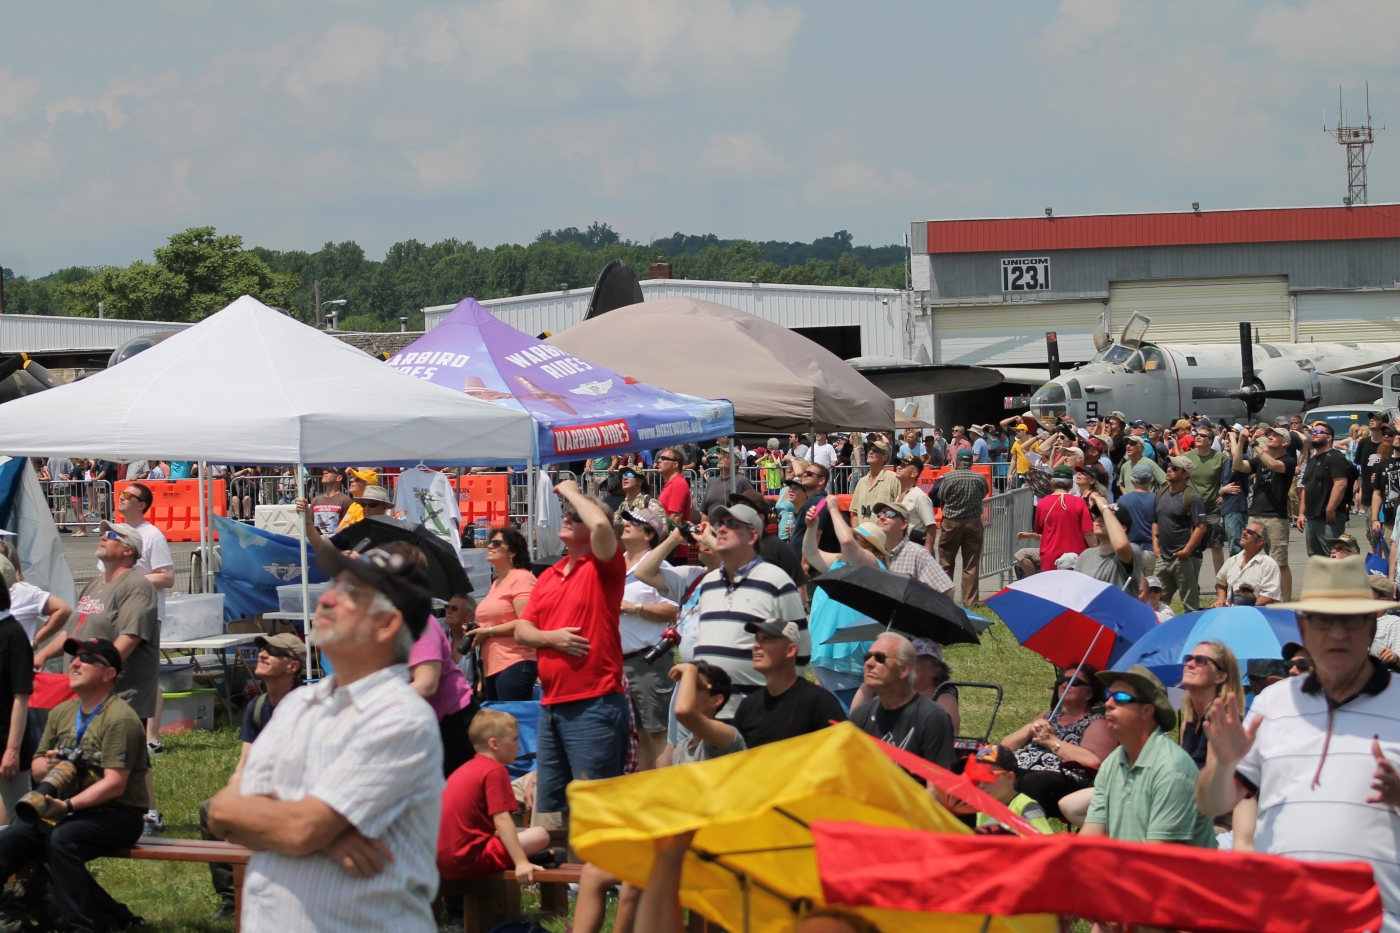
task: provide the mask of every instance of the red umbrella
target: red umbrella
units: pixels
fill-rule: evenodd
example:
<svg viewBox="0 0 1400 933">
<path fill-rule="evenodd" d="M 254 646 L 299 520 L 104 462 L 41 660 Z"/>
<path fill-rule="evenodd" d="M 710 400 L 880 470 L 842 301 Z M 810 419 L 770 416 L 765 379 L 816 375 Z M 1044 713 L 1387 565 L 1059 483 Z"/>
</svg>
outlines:
<svg viewBox="0 0 1400 933">
<path fill-rule="evenodd" d="M 1280 857 L 1165 844 L 1128 843 L 1103 837 L 954 835 L 877 827 L 862 824 L 816 821 L 811 826 L 825 903 L 893 911 L 1004 916 L 1046 914 L 1209 933 L 1357 933 L 1381 930 L 1383 905 L 1369 865 L 1364 863 L 1306 862 Z"/>
</svg>

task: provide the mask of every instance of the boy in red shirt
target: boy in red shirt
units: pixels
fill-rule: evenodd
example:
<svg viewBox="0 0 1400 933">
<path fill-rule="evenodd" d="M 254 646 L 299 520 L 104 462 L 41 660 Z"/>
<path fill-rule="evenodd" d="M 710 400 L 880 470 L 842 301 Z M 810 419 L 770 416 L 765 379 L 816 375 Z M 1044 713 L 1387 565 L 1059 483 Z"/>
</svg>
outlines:
<svg viewBox="0 0 1400 933">
<path fill-rule="evenodd" d="M 518 724 L 510 714 L 484 708 L 474 716 L 468 734 L 477 755 L 450 775 L 443 794 L 437 860 L 441 878 L 454 880 L 478 877 L 514 868 L 518 882 L 531 883 L 536 866 L 528 857 L 549 847 L 549 831 L 539 826 L 517 830 L 511 815 L 519 810 L 505 765 L 516 760 L 520 746 Z"/>
</svg>

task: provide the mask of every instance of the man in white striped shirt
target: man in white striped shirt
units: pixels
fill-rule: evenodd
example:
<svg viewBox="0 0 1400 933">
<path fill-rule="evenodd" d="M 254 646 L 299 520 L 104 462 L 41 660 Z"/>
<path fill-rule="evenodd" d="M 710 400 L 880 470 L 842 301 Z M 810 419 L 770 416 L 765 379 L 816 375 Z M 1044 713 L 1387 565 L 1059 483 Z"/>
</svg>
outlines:
<svg viewBox="0 0 1400 933">
<path fill-rule="evenodd" d="M 432 932 L 438 929 L 430 907 L 437 890 L 436 847 L 442 790 L 442 750 L 435 716 L 426 702 L 408 685 L 406 662 L 413 644 L 428 622 L 430 603 L 425 561 L 416 547 L 394 544 L 359 555 L 318 548 L 318 565 L 337 582 L 319 601 L 310 638 L 333 666 L 335 676 L 289 694 L 251 748 L 243 770 L 209 804 L 209 828 L 221 837 L 256 850 L 247 867 L 241 919 L 243 930 L 286 933 L 348 933 L 372 930 Z"/>
<path fill-rule="evenodd" d="M 716 718 L 731 720 L 743 698 L 765 687 L 765 679 L 753 666 L 754 635 L 745 631 L 745 625 L 772 619 L 797 622 L 800 632 L 797 661 L 799 676 L 803 675 L 811 653 L 811 642 L 801 595 L 788 573 L 757 555 L 762 520 L 750 505 L 737 504 L 713 508 L 709 516 L 716 538 L 715 550 L 724 563 L 706 575 L 700 583 L 697 607 L 699 634 L 693 657 L 715 664 L 729 674 L 734 688 L 730 699 Z"/>
</svg>

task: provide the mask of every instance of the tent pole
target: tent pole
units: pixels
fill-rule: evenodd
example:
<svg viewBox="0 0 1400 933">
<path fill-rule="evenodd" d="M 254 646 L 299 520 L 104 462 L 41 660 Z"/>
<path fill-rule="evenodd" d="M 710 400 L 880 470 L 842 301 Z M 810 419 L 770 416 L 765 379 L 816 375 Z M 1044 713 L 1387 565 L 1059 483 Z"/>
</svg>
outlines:
<svg viewBox="0 0 1400 933">
<path fill-rule="evenodd" d="M 208 527 L 208 521 L 206 505 L 206 490 L 207 482 L 205 461 L 201 460 L 198 462 L 199 480 L 198 489 L 199 495 L 200 551 L 201 574 L 201 592 L 208 592 L 208 567 L 209 553 L 207 545 Z M 193 592 L 195 582 L 192 575 L 190 586 Z"/>
<path fill-rule="evenodd" d="M 736 449 L 733 437 L 731 436 L 728 443 L 728 455 L 730 467 L 730 475 L 728 479 L 728 492 L 731 494 L 737 492 L 737 472 L 739 468 L 736 457 Z"/>
<path fill-rule="evenodd" d="M 527 534 L 527 542 L 532 563 L 536 556 L 535 529 L 534 513 L 537 490 L 537 473 L 538 467 L 532 463 L 527 466 L 527 510 L 526 514 Z"/>
<path fill-rule="evenodd" d="M 308 541 L 304 520 L 299 526 L 299 546 L 301 570 L 301 595 L 303 622 L 303 633 L 309 639 L 310 633 L 308 558 L 307 547 Z M 297 498 L 305 498 L 304 477 L 304 465 L 299 461 L 295 464 L 296 474 Z M 318 666 L 312 656 L 310 665 L 313 675 Z"/>
<path fill-rule="evenodd" d="M 1097 641 L 1104 630 L 1103 626 L 1100 626 L 1093 639 L 1083 658 L 1076 668 L 1071 680 L 1077 678 L 1082 670 L 1083 665 L 1086 663 Z M 1068 685 L 1067 685 L 1052 710 L 1047 719 L 1052 719 L 1057 713 L 1068 690 Z"/>
</svg>

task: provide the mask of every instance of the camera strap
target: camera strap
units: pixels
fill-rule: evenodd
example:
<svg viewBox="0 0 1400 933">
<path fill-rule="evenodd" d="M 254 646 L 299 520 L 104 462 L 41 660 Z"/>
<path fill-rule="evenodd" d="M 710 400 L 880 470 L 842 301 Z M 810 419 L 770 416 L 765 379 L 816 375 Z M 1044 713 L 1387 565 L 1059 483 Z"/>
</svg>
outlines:
<svg viewBox="0 0 1400 933">
<path fill-rule="evenodd" d="M 89 716 L 84 717 L 80 702 L 75 709 L 75 746 L 79 745 L 87 729 L 91 722 L 102 710 L 105 704 L 105 699 Z"/>
</svg>

